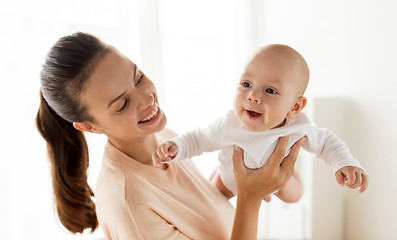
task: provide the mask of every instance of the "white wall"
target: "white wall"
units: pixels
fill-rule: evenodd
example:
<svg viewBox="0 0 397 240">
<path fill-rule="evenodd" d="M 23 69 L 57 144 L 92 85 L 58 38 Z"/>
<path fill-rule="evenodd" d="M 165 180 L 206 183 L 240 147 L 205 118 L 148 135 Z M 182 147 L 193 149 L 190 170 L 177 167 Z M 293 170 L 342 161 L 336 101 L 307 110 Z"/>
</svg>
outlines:
<svg viewBox="0 0 397 240">
<path fill-rule="evenodd" d="M 397 188 L 393 186 L 394 181 L 393 174 L 397 164 L 392 136 L 397 134 L 397 128 L 393 122 L 397 114 L 393 107 L 397 100 L 397 73 L 395 57 L 397 53 L 396 41 L 397 2 L 384 0 L 332 0 L 250 0 L 204 0 L 185 3 L 181 0 L 135 1 L 141 4 L 140 8 L 130 6 L 131 0 L 120 0 L 118 7 L 103 4 L 82 4 L 77 10 L 73 7 L 78 1 L 69 2 L 42 0 L 38 1 L 20 1 L 0 8 L 0 25 L 3 32 L 0 47 L 3 56 L 0 60 L 2 92 L 0 96 L 2 137 L 0 180 L 1 197 L 0 206 L 0 232 L 5 239 L 61 239 L 75 238 L 61 231 L 56 225 L 52 211 L 52 196 L 44 145 L 34 127 L 34 118 L 38 103 L 38 71 L 45 53 L 53 42 L 62 35 L 78 30 L 93 32 L 118 47 L 141 66 L 161 88 L 160 98 L 169 118 L 169 126 L 180 133 L 191 128 L 204 125 L 230 107 L 234 86 L 232 82 L 237 80 L 241 66 L 250 51 L 259 46 L 275 42 L 290 44 L 303 54 L 311 68 L 311 80 L 307 94 L 311 100 L 317 97 L 332 97 L 345 99 L 349 108 L 346 124 L 346 140 L 354 155 L 363 163 L 371 179 L 368 191 L 361 195 L 349 190 L 341 191 L 341 198 L 345 198 L 343 205 L 346 210 L 340 229 L 345 229 L 344 238 L 354 240 L 393 239 L 397 234 L 397 230 L 394 226 L 397 221 Z M 324 196 L 331 191 L 320 186 L 316 196 Z M 85 10 L 97 13 L 98 18 L 86 17 Z M 138 29 L 140 22 L 153 27 Z M 183 91 L 175 91 L 176 85 L 182 85 Z M 156 43 L 153 39 L 158 37 L 162 40 Z M 330 216 L 323 215 L 324 222 Z M 158 8 L 150 6 L 156 2 Z M 168 96 L 178 96 L 176 100 Z"/>
<path fill-rule="evenodd" d="M 134 56 L 135 62 L 140 62 L 140 42 L 137 38 L 139 30 L 137 20 L 141 15 L 137 14 L 137 0 L 119 0 L 115 1 L 97 0 L 81 1 L 75 0 L 65 1 L 40 0 L 36 1 L 20 0 L 22 1 L 2 1 L 0 9 L 0 28 L 2 32 L 0 39 L 0 107 L 1 111 L 0 116 L 1 137 L 0 148 L 0 239 L 10 240 L 29 239 L 94 239 L 102 235 L 100 230 L 93 234 L 73 235 L 66 231 L 62 226 L 57 218 L 53 200 L 53 194 L 45 144 L 35 127 L 35 118 L 39 103 L 39 88 L 40 84 L 39 73 L 46 53 L 55 41 L 62 36 L 78 31 L 85 31 L 96 34 L 106 41 L 116 46 L 126 54 Z M 104 139 L 97 136 L 89 135 L 89 145 L 98 148 L 90 153 L 89 183 L 94 186 L 101 162 Z"/>
<path fill-rule="evenodd" d="M 355 191 L 343 191 L 345 198 L 344 239 L 360 240 L 387 239 L 394 239 L 397 234 L 396 224 L 397 220 L 397 190 L 394 177 L 397 166 L 394 137 L 397 133 L 395 104 L 397 104 L 397 70 L 396 66 L 397 46 L 397 2 L 384 0 L 380 1 L 337 0 L 329 1 L 319 1 L 311 0 L 301 1 L 260 0 L 254 1 L 256 21 L 255 28 L 255 45 L 259 46 L 268 43 L 277 42 L 289 44 L 301 52 L 308 62 L 311 69 L 311 80 L 307 94 L 310 99 L 320 96 L 342 98 L 347 101 L 349 111 L 346 123 L 347 134 L 346 141 L 355 157 L 361 161 L 370 176 L 369 190 L 360 195 Z M 340 112 L 333 110 L 335 118 L 339 118 Z M 327 194 L 327 188 L 323 191 L 313 194 Z"/>
</svg>

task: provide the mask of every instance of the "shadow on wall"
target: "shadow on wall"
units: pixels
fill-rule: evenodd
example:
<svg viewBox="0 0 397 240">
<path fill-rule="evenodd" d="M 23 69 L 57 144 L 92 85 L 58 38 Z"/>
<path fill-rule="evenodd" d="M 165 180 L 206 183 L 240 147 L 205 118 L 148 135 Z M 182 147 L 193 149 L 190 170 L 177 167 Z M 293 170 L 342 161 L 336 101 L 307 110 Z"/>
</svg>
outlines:
<svg viewBox="0 0 397 240">
<path fill-rule="evenodd" d="M 390 213 L 397 211 L 394 203 L 397 199 L 397 191 L 394 187 L 385 192 L 385 187 L 389 186 L 392 175 L 392 169 L 396 169 L 395 153 L 393 153 L 393 137 L 396 132 L 395 120 L 389 108 L 378 103 L 391 104 L 390 101 L 370 98 L 356 100 L 352 98 L 314 98 L 308 110 L 317 126 L 328 128 L 346 143 L 355 158 L 358 159 L 367 172 L 370 178 L 369 187 L 365 193 L 359 194 L 354 190 L 337 186 L 333 176 L 324 170 L 325 165 L 314 160 L 313 177 L 313 239 L 324 239 L 324 233 L 333 229 L 333 240 L 338 239 L 389 239 L 396 230 L 392 225 L 396 220 L 396 216 Z M 376 219 L 384 219 L 385 224 L 380 225 L 375 223 Z M 341 232 L 344 234 L 338 234 L 334 232 Z M 323 216 L 328 216 L 325 220 Z"/>
</svg>

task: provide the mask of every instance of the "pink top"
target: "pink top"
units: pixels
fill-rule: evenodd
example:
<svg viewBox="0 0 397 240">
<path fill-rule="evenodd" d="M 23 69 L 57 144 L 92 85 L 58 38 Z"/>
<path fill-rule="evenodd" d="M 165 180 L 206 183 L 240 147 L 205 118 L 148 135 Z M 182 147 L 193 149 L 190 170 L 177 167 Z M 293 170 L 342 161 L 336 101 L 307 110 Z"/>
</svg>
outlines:
<svg viewBox="0 0 397 240">
<path fill-rule="evenodd" d="M 136 161 L 117 149 L 108 142 L 105 151 L 101 171 L 99 175 L 95 192 L 97 216 L 101 227 L 107 239 L 156 239 L 230 239 L 234 215 L 234 209 L 225 197 L 204 178 L 191 160 L 170 164 L 167 170 L 161 170 L 154 167 L 142 164 Z M 165 140 L 175 135 L 166 129 L 160 134 Z"/>
</svg>

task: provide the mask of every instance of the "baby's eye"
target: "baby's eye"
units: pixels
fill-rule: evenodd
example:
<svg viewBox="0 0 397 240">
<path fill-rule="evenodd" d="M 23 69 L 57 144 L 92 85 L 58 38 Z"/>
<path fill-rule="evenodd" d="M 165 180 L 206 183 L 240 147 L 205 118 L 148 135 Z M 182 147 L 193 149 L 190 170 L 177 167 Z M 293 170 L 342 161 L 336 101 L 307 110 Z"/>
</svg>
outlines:
<svg viewBox="0 0 397 240">
<path fill-rule="evenodd" d="M 264 91 L 267 93 L 272 94 L 276 94 L 278 93 L 274 90 L 270 88 L 268 88 Z"/>
<path fill-rule="evenodd" d="M 245 88 L 251 88 L 252 85 L 248 82 L 242 82 L 241 85 Z"/>
</svg>

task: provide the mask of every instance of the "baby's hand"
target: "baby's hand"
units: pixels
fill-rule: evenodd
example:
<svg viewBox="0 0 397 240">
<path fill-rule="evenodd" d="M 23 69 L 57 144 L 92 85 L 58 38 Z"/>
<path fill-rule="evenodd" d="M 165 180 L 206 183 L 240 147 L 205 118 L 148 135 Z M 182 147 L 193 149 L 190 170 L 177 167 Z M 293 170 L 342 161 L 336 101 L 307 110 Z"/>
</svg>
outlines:
<svg viewBox="0 0 397 240">
<path fill-rule="evenodd" d="M 352 166 L 347 166 L 338 170 L 335 174 L 337 182 L 342 186 L 346 186 L 350 188 L 354 189 L 361 186 L 360 190 L 359 188 L 359 193 L 360 193 L 364 192 L 367 188 L 368 187 L 369 179 L 368 175 L 360 168 Z"/>
<path fill-rule="evenodd" d="M 175 158 L 178 152 L 178 148 L 176 144 L 170 141 L 165 141 L 167 142 L 162 143 L 153 154 L 152 157 L 153 163 L 155 167 L 162 168 L 162 163 L 168 162 Z"/>
</svg>

